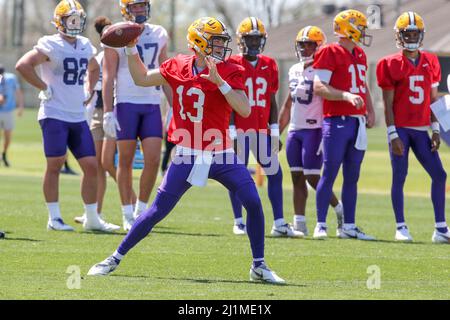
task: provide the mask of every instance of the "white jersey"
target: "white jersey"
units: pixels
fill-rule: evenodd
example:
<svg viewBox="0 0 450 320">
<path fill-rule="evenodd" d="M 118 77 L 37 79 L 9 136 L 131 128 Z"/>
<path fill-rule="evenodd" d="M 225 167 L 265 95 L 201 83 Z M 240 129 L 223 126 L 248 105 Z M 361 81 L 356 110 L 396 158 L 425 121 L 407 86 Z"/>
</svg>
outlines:
<svg viewBox="0 0 450 320">
<path fill-rule="evenodd" d="M 99 79 L 96 84 L 94 88 L 95 91 L 101 91 L 102 89 L 102 81 L 103 75 L 102 64 L 104 55 L 104 51 L 102 51 L 96 55 L 95 58 L 100 67 Z"/>
<path fill-rule="evenodd" d="M 161 93 L 162 91 L 160 87 L 141 87 L 135 85 L 130 73 L 128 65 L 127 57 L 125 53 L 125 48 L 117 48 L 116 50 L 119 56 L 119 62 L 117 76 L 115 86 L 115 99 L 116 103 L 154 104 L 161 104 Z M 166 30 L 162 26 L 145 23 L 145 28 L 141 35 L 137 44 L 138 51 L 141 58 L 148 69 L 154 69 L 159 68 L 159 58 L 162 48 L 168 43 L 168 35 Z"/>
<path fill-rule="evenodd" d="M 40 65 L 40 75 L 42 79 L 52 90 L 52 98 L 47 101 L 42 101 L 40 107 L 38 114 L 38 120 L 48 118 L 52 118 L 69 122 L 78 122 L 85 121 L 85 108 L 83 103 L 86 99 L 84 88 L 84 80 L 87 70 L 89 62 L 96 52 L 89 39 L 81 36 L 77 36 L 77 40 L 75 44 L 69 44 L 59 33 L 52 35 L 43 37 L 39 39 L 37 45 L 33 48 L 47 56 L 50 60 Z"/>
<path fill-rule="evenodd" d="M 304 69 L 302 63 L 297 63 L 290 68 L 289 73 L 289 85 L 292 102 L 289 131 L 304 129 L 313 129 L 322 127 L 323 113 L 323 99 L 313 93 L 314 70 L 311 65 Z"/>
</svg>

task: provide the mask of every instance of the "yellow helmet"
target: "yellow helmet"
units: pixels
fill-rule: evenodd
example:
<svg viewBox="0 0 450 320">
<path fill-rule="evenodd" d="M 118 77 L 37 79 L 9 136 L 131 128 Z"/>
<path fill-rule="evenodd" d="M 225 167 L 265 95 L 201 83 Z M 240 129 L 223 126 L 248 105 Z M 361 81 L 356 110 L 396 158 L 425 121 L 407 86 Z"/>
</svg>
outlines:
<svg viewBox="0 0 450 320">
<path fill-rule="evenodd" d="M 422 46 L 422 42 L 424 37 L 425 29 L 425 25 L 423 20 L 416 12 L 409 11 L 401 14 L 396 21 L 394 29 L 396 37 L 396 43 L 398 48 L 402 48 L 406 50 L 413 51 L 418 50 Z M 411 34 L 408 34 L 412 31 L 418 32 L 415 38 L 417 39 L 412 39 Z"/>
<path fill-rule="evenodd" d="M 255 56 L 263 51 L 266 43 L 267 35 L 263 22 L 259 19 L 255 17 L 247 17 L 238 26 L 236 34 L 237 36 L 238 47 L 242 54 L 251 56 Z"/>
<path fill-rule="evenodd" d="M 150 0 L 120 0 L 121 13 L 123 17 L 125 20 L 135 22 L 141 24 L 146 22 L 150 17 L 151 5 Z M 145 14 L 143 14 L 137 15 L 133 13 L 129 6 L 136 4 L 140 4 L 138 3 L 143 3 L 146 5 Z"/>
<path fill-rule="evenodd" d="M 75 37 L 80 34 L 85 30 L 86 16 L 83 8 L 79 2 L 75 0 L 61 0 L 55 9 L 52 23 L 57 29 L 61 33 L 67 36 L 71 37 Z"/>
<path fill-rule="evenodd" d="M 210 17 L 203 17 L 193 22 L 188 29 L 187 39 L 189 47 L 195 51 L 205 56 L 210 56 L 220 61 L 224 61 L 226 57 L 232 50 L 227 46 L 231 40 L 231 38 L 227 31 L 226 26 L 218 19 Z M 212 42 L 217 39 L 224 40 L 224 45 L 216 45 Z M 219 49 L 223 52 L 219 54 L 213 49 Z"/>
<path fill-rule="evenodd" d="M 365 15 L 359 11 L 351 9 L 340 12 L 336 15 L 334 19 L 334 32 L 337 36 L 349 39 L 353 41 L 357 45 L 361 45 L 370 46 L 372 41 L 372 36 L 366 34 L 367 26 L 367 19 Z"/>
<path fill-rule="evenodd" d="M 299 31 L 296 37 L 295 44 L 295 49 L 297 57 L 302 62 L 309 63 L 313 61 L 314 57 L 314 53 L 322 46 L 326 43 L 326 36 L 320 28 L 316 26 L 306 26 Z M 308 54 L 307 50 L 304 45 L 305 41 L 307 43 L 315 43 L 316 46 L 312 54 Z"/>
</svg>

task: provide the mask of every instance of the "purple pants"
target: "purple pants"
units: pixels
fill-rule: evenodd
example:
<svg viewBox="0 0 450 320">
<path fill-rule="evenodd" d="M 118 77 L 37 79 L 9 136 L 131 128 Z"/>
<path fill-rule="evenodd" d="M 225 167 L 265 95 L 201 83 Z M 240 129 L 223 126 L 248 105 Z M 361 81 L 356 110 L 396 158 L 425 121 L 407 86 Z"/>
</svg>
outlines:
<svg viewBox="0 0 450 320">
<path fill-rule="evenodd" d="M 141 141 L 149 137 L 157 137 L 162 138 L 162 123 L 160 107 L 159 105 L 145 104 L 117 103 L 115 110 L 116 114 L 121 130 L 116 132 L 117 140 L 135 140 L 139 137 Z"/>
<path fill-rule="evenodd" d="M 316 205 L 318 220 L 319 223 L 325 223 L 328 209 L 332 194 L 333 185 L 342 163 L 343 170 L 343 183 L 341 196 L 344 209 L 344 223 L 351 224 L 355 223 L 355 214 L 357 198 L 357 184 L 360 172 L 360 168 L 365 152 L 355 148 L 355 144 L 359 126 L 359 122 L 357 118 L 340 116 L 338 117 L 328 117 L 324 119 L 322 128 L 324 165 L 323 172 L 316 191 Z"/>
<path fill-rule="evenodd" d="M 175 206 L 183 195 L 192 185 L 186 181 L 193 166 L 194 156 L 182 156 L 178 155 L 170 165 L 162 183 L 158 189 L 155 199 L 150 207 L 139 216 L 129 232 L 120 245 L 117 252 L 124 255 L 149 233 L 156 224 L 167 216 Z M 253 258 L 257 259 L 264 258 L 264 217 L 261 202 L 256 189 L 254 182 L 245 166 L 237 163 L 236 155 L 233 155 L 234 160 L 234 164 L 224 164 L 223 155 L 218 155 L 214 157 L 208 177 L 221 183 L 229 190 L 236 193 L 242 203 L 247 211 L 247 231 L 250 241 Z"/>
<path fill-rule="evenodd" d="M 304 129 L 292 131 L 289 131 L 286 142 L 286 153 L 289 166 L 292 172 L 303 171 L 305 175 L 320 175 L 323 162 L 323 158 L 321 150 L 319 150 L 322 139 L 322 131 L 321 127 L 316 129 Z"/>
<path fill-rule="evenodd" d="M 431 193 L 431 197 L 434 209 L 435 219 L 436 223 L 445 222 L 445 203 L 446 181 L 446 173 L 442 165 L 438 152 L 431 152 L 431 141 L 428 132 L 405 128 L 397 128 L 397 132 L 404 146 L 405 150 L 402 156 L 393 155 L 390 144 L 389 148 L 391 157 L 392 173 L 391 199 L 397 223 L 401 223 L 405 222 L 404 215 L 404 199 L 403 188 L 408 171 L 408 161 L 409 149 L 411 149 L 420 163 L 430 176 L 432 180 Z"/>
<path fill-rule="evenodd" d="M 269 135 L 253 132 L 246 135 L 238 135 L 238 142 L 240 146 L 239 158 L 246 166 L 248 165 L 250 150 L 253 150 L 257 161 L 261 166 L 263 168 L 268 179 L 268 196 L 272 206 L 274 221 L 283 218 L 283 200 L 282 181 L 283 179 L 281 167 L 277 156 L 272 156 L 271 139 Z M 242 204 L 235 192 L 230 190 L 229 194 L 235 219 L 242 217 Z"/>
<path fill-rule="evenodd" d="M 44 153 L 47 158 L 54 157 L 60 157 L 66 155 L 68 147 L 71 152 L 77 160 L 78 159 L 89 156 L 96 156 L 94 141 L 88 125 L 86 121 L 73 123 L 50 118 L 46 118 L 39 121 L 41 128 L 43 137 Z"/>
</svg>

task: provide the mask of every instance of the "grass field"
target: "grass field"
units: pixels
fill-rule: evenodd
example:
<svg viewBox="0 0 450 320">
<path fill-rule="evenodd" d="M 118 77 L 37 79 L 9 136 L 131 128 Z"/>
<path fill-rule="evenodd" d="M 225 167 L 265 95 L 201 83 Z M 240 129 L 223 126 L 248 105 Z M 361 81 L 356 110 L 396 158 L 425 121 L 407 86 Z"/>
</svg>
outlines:
<svg viewBox="0 0 450 320">
<path fill-rule="evenodd" d="M 266 188 L 259 189 L 266 215 L 266 259 L 269 266 L 289 283 L 284 287 L 249 283 L 248 278 L 251 255 L 247 238 L 234 236 L 232 232 L 232 211 L 225 188 L 211 180 L 206 188 L 192 188 L 168 217 L 126 257 L 112 276 L 103 278 L 85 277 L 89 267 L 113 253 L 125 233 L 111 235 L 86 233 L 78 224 L 74 233 L 59 233 L 46 231 L 47 214 L 41 189 L 44 159 L 35 111 L 28 111 L 18 123 L 9 157 L 12 164 L 11 168 L 0 167 L 0 229 L 7 231 L 7 239 L 0 242 L 0 299 L 260 299 L 450 299 L 450 246 L 430 244 L 434 223 L 432 206 L 429 197 L 430 179 L 412 156 L 406 188 L 406 218 L 415 242 L 411 244 L 400 244 L 393 241 L 395 226 L 389 194 L 391 170 L 385 140 L 384 128 L 369 131 L 369 150 L 366 155 L 361 174 L 357 212 L 357 222 L 364 230 L 378 238 L 377 242 L 364 242 L 331 238 L 325 241 L 306 239 L 274 239 L 269 236 L 272 219 Z M 61 176 L 60 199 L 63 217 L 71 224 L 74 217 L 81 214 L 83 209 L 79 193 L 79 177 Z M 118 193 L 115 185 L 110 182 L 106 197 L 105 212 L 108 221 L 120 224 L 121 220 Z M 292 188 L 283 152 L 285 218 L 292 221 Z M 371 290 L 367 288 L 368 266 L 378 266 L 381 273 L 381 288 Z M 67 285 L 77 275 L 66 273 L 69 266 L 78 266 L 82 276 L 80 289 L 69 289 Z M 308 226 L 311 232 L 315 225 L 314 195 L 311 191 L 308 206 Z M 448 146 L 442 146 L 441 155 L 445 167 L 450 171 L 450 152 Z M 335 217 L 330 211 L 329 220 L 330 233 L 334 235 Z M 335 186 L 340 186 L 340 177 Z"/>
</svg>

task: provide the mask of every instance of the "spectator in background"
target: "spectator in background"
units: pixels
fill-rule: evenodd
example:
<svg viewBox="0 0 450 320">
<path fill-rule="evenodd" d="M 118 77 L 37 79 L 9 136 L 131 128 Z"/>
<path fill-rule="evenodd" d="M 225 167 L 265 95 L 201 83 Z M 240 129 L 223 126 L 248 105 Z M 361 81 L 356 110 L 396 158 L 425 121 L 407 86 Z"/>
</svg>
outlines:
<svg viewBox="0 0 450 320">
<path fill-rule="evenodd" d="M 4 138 L 1 162 L 8 168 L 10 164 L 7 158 L 7 152 L 11 142 L 12 132 L 14 128 L 15 122 L 14 110 L 17 108 L 17 116 L 22 116 L 24 108 L 24 100 L 23 93 L 20 87 L 17 77 L 12 73 L 5 72 L 4 66 L 0 64 L 0 132 L 0 139 L 3 131 Z"/>
</svg>

